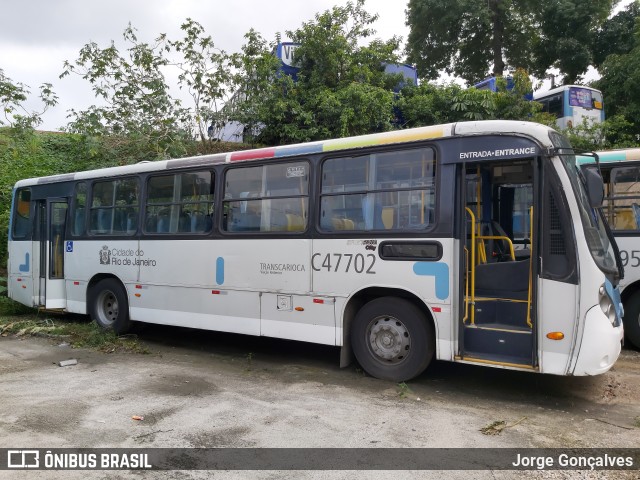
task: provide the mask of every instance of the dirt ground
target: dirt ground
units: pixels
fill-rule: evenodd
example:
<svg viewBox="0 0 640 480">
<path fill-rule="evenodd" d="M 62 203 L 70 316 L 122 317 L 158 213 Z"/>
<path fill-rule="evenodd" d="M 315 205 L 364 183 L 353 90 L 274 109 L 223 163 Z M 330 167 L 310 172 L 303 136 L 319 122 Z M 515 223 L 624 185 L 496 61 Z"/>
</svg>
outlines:
<svg viewBox="0 0 640 480">
<path fill-rule="evenodd" d="M 150 325 L 139 334 L 142 342 L 149 347 L 151 354 L 110 354 L 69 347 L 45 338 L 0 338 L 0 448 L 125 447 L 443 447 L 460 448 L 497 447 L 640 447 L 640 352 L 626 348 L 613 370 L 599 377 L 565 378 L 434 361 L 425 373 L 405 386 L 369 378 L 355 364 L 340 370 L 338 349 L 310 344 Z M 397 478 L 513 478 L 513 472 L 272 472 L 108 472 L 0 472 L 0 478 L 365 478 L 381 475 Z M 638 478 L 638 472 L 581 472 L 579 478 Z M 577 472 L 554 471 L 524 473 L 532 478 L 576 478 Z M 496 435 L 486 435 L 480 430 L 501 420 L 508 426 Z M 76 366 L 59 367 L 56 362 L 71 358 L 79 360 Z M 133 415 L 144 416 L 142 421 L 132 420 Z"/>
</svg>

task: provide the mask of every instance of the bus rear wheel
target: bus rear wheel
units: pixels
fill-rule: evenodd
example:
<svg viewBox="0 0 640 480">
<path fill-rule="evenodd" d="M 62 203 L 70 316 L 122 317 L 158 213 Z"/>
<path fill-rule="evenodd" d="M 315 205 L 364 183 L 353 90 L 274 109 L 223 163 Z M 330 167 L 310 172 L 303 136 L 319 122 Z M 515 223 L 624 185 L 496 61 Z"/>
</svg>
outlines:
<svg viewBox="0 0 640 480">
<path fill-rule="evenodd" d="M 625 335 L 630 343 L 636 348 L 640 349 L 640 292 L 636 292 L 626 301 L 624 306 L 625 312 L 623 320 Z"/>
<path fill-rule="evenodd" d="M 399 382 L 405 381 L 417 376 L 425 370 L 433 357 L 435 349 L 435 337 L 432 323 L 416 305 L 405 299 L 393 297 L 381 297 L 367 303 L 358 311 L 352 325 L 351 337 L 353 351 L 359 363 L 367 373 L 377 378 Z"/>
<path fill-rule="evenodd" d="M 106 330 L 112 330 L 117 334 L 126 333 L 130 327 L 130 322 L 128 314 L 128 304 L 126 291 L 120 282 L 112 278 L 106 278 L 98 282 L 90 291 L 90 314 L 92 319 L 101 327 Z"/>
</svg>

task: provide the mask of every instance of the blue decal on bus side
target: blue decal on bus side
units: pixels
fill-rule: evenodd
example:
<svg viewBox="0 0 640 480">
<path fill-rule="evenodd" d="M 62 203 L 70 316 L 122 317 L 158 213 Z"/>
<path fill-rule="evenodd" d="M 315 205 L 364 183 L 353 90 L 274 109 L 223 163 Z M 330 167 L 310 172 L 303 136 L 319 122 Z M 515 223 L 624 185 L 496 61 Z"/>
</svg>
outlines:
<svg viewBox="0 0 640 480">
<path fill-rule="evenodd" d="M 449 267 L 446 263 L 440 262 L 416 262 L 413 267 L 413 270 L 416 275 L 427 276 L 431 276 L 435 277 L 435 292 L 438 299 L 443 300 L 447 299 L 449 296 Z"/>
<path fill-rule="evenodd" d="M 25 263 L 18 266 L 19 271 L 25 273 L 29 272 L 30 270 L 30 255 L 27 251 L 27 253 L 25 253 Z"/>
<path fill-rule="evenodd" d="M 224 258 L 222 257 L 218 257 L 216 261 L 216 282 L 219 286 L 220 285 L 224 284 Z"/>
</svg>

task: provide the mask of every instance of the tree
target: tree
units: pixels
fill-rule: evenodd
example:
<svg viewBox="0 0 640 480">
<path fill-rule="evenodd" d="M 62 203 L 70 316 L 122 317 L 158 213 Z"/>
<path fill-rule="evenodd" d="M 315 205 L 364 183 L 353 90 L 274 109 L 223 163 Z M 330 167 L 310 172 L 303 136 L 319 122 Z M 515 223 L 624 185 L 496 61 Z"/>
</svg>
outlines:
<svg viewBox="0 0 640 480">
<path fill-rule="evenodd" d="M 24 105 L 28 98 L 30 91 L 28 86 L 20 82 L 14 83 L 11 78 L 7 77 L 2 69 L 0 69 L 0 104 L 2 109 L 4 120 L 0 117 L 0 126 L 8 125 L 13 127 L 28 128 L 34 128 L 42 123 L 42 115 L 51 107 L 55 106 L 58 102 L 58 97 L 52 89 L 51 83 L 43 83 L 39 88 L 40 92 L 39 97 L 42 104 L 42 109 L 38 111 L 28 111 Z"/>
<path fill-rule="evenodd" d="M 558 68 L 563 76 L 563 83 L 568 84 L 577 83 L 581 77 L 594 62 L 594 55 L 592 51 L 599 29 L 606 21 L 610 13 L 618 0 L 593 0 L 586 3 L 582 0 L 550 0 L 539 4 L 539 9 L 536 13 L 540 27 L 540 36 L 533 50 L 535 58 L 535 68 L 530 71 L 539 78 L 544 77 L 547 70 L 551 67 Z"/>
<path fill-rule="evenodd" d="M 524 70 L 518 70 L 513 74 L 514 88 L 508 90 L 506 80 L 499 79 L 497 92 L 472 88 L 465 88 L 454 84 L 443 86 L 436 86 L 426 82 L 417 87 L 404 88 L 397 107 L 402 111 L 407 127 L 416 127 L 426 125 L 473 120 L 503 119 L 532 121 L 549 125 L 554 125 L 555 118 L 542 112 L 540 103 L 528 101 L 524 96 L 532 91 L 532 85 L 528 75 Z"/>
<path fill-rule="evenodd" d="M 185 86 L 193 100 L 194 118 L 199 137 L 204 142 L 208 137 L 213 139 L 224 125 L 221 111 L 224 104 L 230 100 L 234 92 L 236 77 L 233 72 L 240 66 L 238 55 L 229 55 L 224 51 L 216 48 L 211 36 L 205 36 L 204 28 L 197 22 L 189 18 L 180 26 L 185 35 L 182 39 L 168 42 L 169 46 L 179 54 L 180 58 L 170 63 L 179 69 L 178 81 L 180 88 Z M 210 126 L 212 131 L 208 131 Z"/>
<path fill-rule="evenodd" d="M 489 0 L 485 2 L 478 2 L 474 0 L 409 0 L 407 12 L 407 24 L 410 29 L 407 45 L 408 60 L 416 64 L 421 77 L 427 79 L 437 79 L 442 70 L 474 83 L 486 77 L 491 70 L 494 76 L 502 76 L 506 67 L 520 67 L 528 70 L 534 63 L 531 57 L 532 43 L 536 37 L 534 10 L 538 3 L 534 0 Z"/>
<path fill-rule="evenodd" d="M 593 65 L 598 69 L 610 54 L 627 54 L 634 48 L 635 44 L 634 32 L 637 19 L 640 17 L 640 2 L 635 1 L 611 18 L 606 21 L 598 31 L 595 36 L 592 47 L 593 57 Z"/>
<path fill-rule="evenodd" d="M 436 79 L 442 70 L 474 83 L 486 77 L 490 70 L 494 76 L 502 76 L 506 69 L 522 68 L 543 78 L 549 68 L 556 66 L 565 77 L 565 83 L 575 82 L 593 62 L 592 46 L 599 28 L 606 20 L 617 0 L 593 0 L 586 5 L 583 0 L 489 0 L 482 2 L 471 0 L 410 0 L 407 12 L 407 24 L 410 28 L 407 46 L 408 61 L 416 63 L 421 76 L 428 79 Z"/>
<path fill-rule="evenodd" d="M 384 74 L 385 63 L 396 63 L 399 38 L 383 41 L 376 39 L 366 42 L 374 33 L 370 26 L 377 18 L 364 10 L 364 0 L 358 0 L 317 14 L 313 20 L 306 22 L 298 29 L 287 33 L 293 42 L 299 44 L 295 53 L 296 63 L 299 69 L 296 81 L 277 69 L 278 64 L 268 60 L 268 44 L 253 32 L 247 37 L 250 43 L 245 48 L 243 73 L 244 81 L 242 89 L 245 94 L 238 101 L 238 111 L 253 114 L 253 123 L 260 126 L 258 140 L 266 144 L 292 143 L 362 134 L 391 129 L 393 118 L 394 86 L 398 85 L 401 76 Z M 251 58 L 245 55 L 251 51 Z"/>
<path fill-rule="evenodd" d="M 125 54 L 120 52 L 113 41 L 107 48 L 100 48 L 94 41 L 83 47 L 74 63 L 66 61 L 60 78 L 75 73 L 91 83 L 95 96 L 104 102 L 104 106 L 93 106 L 84 111 L 78 112 L 72 110 L 69 116 L 74 119 L 66 128 L 72 132 L 91 134 L 129 135 L 141 137 L 145 142 L 152 142 L 158 146 L 159 154 L 167 153 L 173 141 L 191 137 L 191 118 L 188 111 L 180 106 L 180 102 L 172 98 L 162 70 L 169 62 L 163 55 L 167 48 L 166 38 L 163 34 L 152 44 L 138 41 L 135 29 L 129 25 L 123 33 L 123 38 L 129 45 Z"/>
<path fill-rule="evenodd" d="M 630 131 L 640 139 L 640 44 L 627 54 L 622 55 L 614 54 L 608 56 L 601 66 L 600 71 L 602 78 L 592 84 L 599 89 L 603 92 L 607 116 L 622 115 L 632 126 Z"/>
</svg>

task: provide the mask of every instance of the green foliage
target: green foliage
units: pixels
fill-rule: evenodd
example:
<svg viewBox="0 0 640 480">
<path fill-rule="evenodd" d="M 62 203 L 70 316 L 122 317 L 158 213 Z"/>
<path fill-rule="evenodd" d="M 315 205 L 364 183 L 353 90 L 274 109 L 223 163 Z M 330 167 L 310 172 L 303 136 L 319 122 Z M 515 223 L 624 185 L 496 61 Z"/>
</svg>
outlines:
<svg viewBox="0 0 640 480">
<path fill-rule="evenodd" d="M 88 322 L 85 317 L 81 317 L 68 315 L 56 317 L 41 318 L 36 315 L 26 315 L 17 317 L 10 313 L 4 313 L 0 312 L 0 334 L 4 335 L 27 336 L 43 336 L 60 339 L 69 343 L 72 348 L 91 348 L 107 353 L 119 352 L 140 353 L 149 353 L 149 349 L 138 341 L 137 337 L 130 335 L 118 336 L 112 331 L 107 331 L 101 328 L 94 322 Z"/>
<path fill-rule="evenodd" d="M 542 78 L 550 67 L 557 67 L 564 76 L 565 83 L 574 83 L 587 69 L 591 63 L 599 29 L 606 21 L 616 2 L 612 0 L 595 0 L 586 4 L 581 0 L 550 0 L 543 2 L 532 0 L 489 0 L 483 3 L 472 0 L 409 0 L 406 20 L 410 28 L 407 46 L 408 59 L 416 64 L 421 78 L 436 79 L 442 70 L 474 83 L 486 77 L 492 67 L 493 76 L 502 76 L 506 68 L 524 68 Z"/>
<path fill-rule="evenodd" d="M 540 77 L 544 77 L 547 70 L 551 67 L 557 67 L 564 76 L 563 83 L 568 84 L 576 83 L 592 63 L 593 54 L 592 49 L 600 27 L 605 23 L 617 0 L 592 0 L 587 4 L 582 0 L 551 0 L 544 2 L 539 2 L 536 14 L 539 22 L 540 36 L 533 49 L 536 68 L 530 71 Z"/>
<path fill-rule="evenodd" d="M 587 123 L 586 118 L 583 124 L 563 130 L 562 133 L 567 136 L 574 148 L 588 151 L 638 147 L 640 146 L 640 137 L 636 135 L 637 128 L 622 115 L 615 115 L 608 118 L 604 122 L 595 124 Z"/>
<path fill-rule="evenodd" d="M 593 65 L 598 69 L 609 55 L 615 54 L 620 55 L 628 54 L 634 48 L 635 44 L 634 32 L 637 18 L 640 17 L 640 2 L 636 1 L 631 3 L 623 10 L 619 12 L 614 16 L 606 21 L 596 35 L 592 46 L 593 58 Z"/>
<path fill-rule="evenodd" d="M 170 142 L 163 149 L 154 141 L 143 135 L 131 134 L 127 136 L 116 135 L 110 136 L 93 136 L 65 133 L 38 132 L 31 129 L 11 128 L 0 128 L 0 266 L 6 265 L 7 255 L 7 238 L 12 190 L 15 183 L 22 179 L 95 169 L 113 166 L 133 164 L 145 160 L 156 160 L 169 155 L 175 158 L 200 154 L 224 152 L 246 147 L 235 144 L 222 143 L 208 144 L 191 140 Z"/>
<path fill-rule="evenodd" d="M 394 116 L 392 88 L 400 82 L 398 76 L 384 74 L 384 63 L 396 63 L 399 39 L 395 37 L 385 42 L 379 40 L 365 41 L 374 33 L 370 26 L 377 18 L 364 11 L 364 0 L 359 0 L 317 14 L 313 20 L 305 23 L 298 29 L 288 33 L 292 41 L 300 44 L 295 53 L 296 63 L 300 68 L 296 83 L 288 76 L 277 73 L 278 63 L 274 61 L 270 51 L 273 47 L 252 30 L 246 37 L 247 43 L 243 48 L 243 95 L 238 99 L 232 119 L 247 125 L 246 131 L 255 134 L 257 142 L 265 144 L 285 144 L 383 131 L 391 129 Z"/>
<path fill-rule="evenodd" d="M 0 68 L 0 107 L 2 111 L 4 119 L 0 118 L 0 126 L 9 126 L 17 128 L 27 129 L 34 128 L 41 124 L 41 116 L 51 107 L 55 106 L 58 101 L 58 97 L 52 89 L 51 83 L 45 83 L 40 86 L 39 98 L 42 104 L 41 110 L 37 111 L 28 111 L 24 105 L 30 94 L 29 87 L 22 83 L 14 83 Z"/>
<path fill-rule="evenodd" d="M 511 90 L 506 90 L 506 81 L 498 82 L 498 91 L 494 92 L 472 88 L 467 89 L 453 84 L 440 87 L 425 83 L 417 87 L 408 87 L 402 90 L 402 94 L 397 103 L 398 107 L 402 112 L 406 122 L 405 127 L 415 127 L 425 125 L 473 120 L 504 119 L 532 121 L 549 125 L 553 125 L 555 121 L 553 117 L 540 112 L 540 104 L 526 100 L 523 95 L 531 91 L 532 86 L 528 76 L 523 70 L 518 70 L 513 75 L 515 87 Z"/>
<path fill-rule="evenodd" d="M 635 13 L 636 27 L 633 48 L 627 53 L 612 54 L 607 56 L 600 67 L 601 78 L 593 84 L 594 88 L 602 89 L 606 112 L 609 117 L 618 115 L 622 116 L 632 125 L 626 130 L 640 140 L 640 1 L 628 10 Z"/>
<path fill-rule="evenodd" d="M 474 83 L 486 77 L 493 64 L 492 75 L 501 76 L 506 67 L 518 67 L 528 69 L 533 65 L 531 53 L 534 44 L 537 40 L 537 32 L 533 13 L 538 3 L 532 0 L 490 0 L 482 3 L 472 0 L 409 0 L 407 12 L 407 23 L 410 29 L 407 45 L 407 52 L 409 60 L 417 65 L 420 77 L 427 79 L 436 79 L 442 70 Z"/>
<path fill-rule="evenodd" d="M 205 36 L 204 28 L 197 22 L 188 18 L 181 26 L 184 36 L 181 40 L 167 42 L 174 51 L 180 54 L 180 58 L 171 63 L 179 69 L 178 82 L 180 88 L 186 88 L 193 100 L 193 115 L 199 138 L 203 141 L 213 141 L 208 139 L 208 127 L 213 126 L 212 136 L 216 136 L 224 126 L 224 120 L 222 112 L 223 105 L 229 101 L 235 90 L 238 77 L 233 74 L 234 70 L 240 67 L 240 55 L 229 55 L 222 50 L 216 48 L 211 36 Z"/>
<path fill-rule="evenodd" d="M 191 119 L 188 111 L 180 106 L 180 102 L 172 98 L 162 70 L 169 62 L 163 55 L 168 47 L 166 37 L 161 34 L 152 45 L 138 40 L 135 29 L 129 25 L 122 35 L 129 46 L 124 54 L 119 51 L 113 41 L 107 48 L 101 48 L 94 42 L 88 43 L 80 50 L 78 58 L 72 63 L 66 60 L 61 78 L 73 73 L 90 82 L 96 97 L 107 105 L 93 106 L 82 112 L 71 111 L 72 121 L 66 129 L 71 132 L 92 135 L 136 136 L 142 138 L 145 143 L 154 145 L 154 149 L 168 156 L 171 144 L 191 138 Z"/>
</svg>

